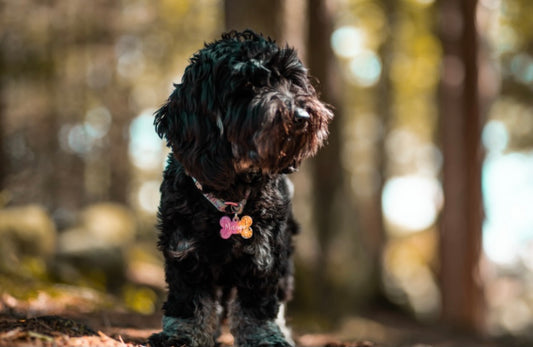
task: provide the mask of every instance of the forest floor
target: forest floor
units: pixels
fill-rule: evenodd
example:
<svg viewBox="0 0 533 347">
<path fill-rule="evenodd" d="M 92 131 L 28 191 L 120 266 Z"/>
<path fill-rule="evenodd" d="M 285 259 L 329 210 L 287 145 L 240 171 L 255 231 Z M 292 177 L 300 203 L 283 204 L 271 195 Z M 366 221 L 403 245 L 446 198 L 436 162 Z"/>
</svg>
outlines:
<svg viewBox="0 0 533 347">
<path fill-rule="evenodd" d="M 29 298 L 21 298 L 0 289 L 0 346 L 20 347 L 25 346 L 102 346 L 139 347 L 146 346 L 146 338 L 161 328 L 161 314 L 146 315 L 132 312 L 110 301 L 102 300 L 94 291 L 72 287 L 62 286 L 54 294 L 39 292 Z M 350 318 L 345 320 L 329 334 L 307 333 L 295 329 L 294 336 L 298 347 L 533 347 L 533 341 L 508 337 L 495 339 L 482 338 L 458 333 L 435 325 L 424 325 L 413 321 L 402 314 L 387 312 L 375 312 L 369 315 Z M 232 347 L 233 339 L 227 330 L 220 338 L 218 347 Z"/>
<path fill-rule="evenodd" d="M 12 307 L 0 313 L 0 346 L 85 346 L 140 347 L 146 346 L 147 337 L 160 329 L 160 315 L 144 315 L 127 312 L 110 310 L 90 313 L 72 312 L 59 315 L 42 315 L 29 318 L 30 312 L 19 311 Z M 506 338 L 491 340 L 453 333 L 435 327 L 419 325 L 402 316 L 386 314 L 370 318 L 354 318 L 348 321 L 340 331 L 330 334 L 295 334 L 297 346 L 302 347 L 532 347 L 532 341 L 520 341 L 516 339 Z M 226 332 L 219 339 L 219 347 L 231 347 L 233 341 L 232 336 Z M 365 336 L 364 340 L 355 338 L 354 335 Z"/>
</svg>

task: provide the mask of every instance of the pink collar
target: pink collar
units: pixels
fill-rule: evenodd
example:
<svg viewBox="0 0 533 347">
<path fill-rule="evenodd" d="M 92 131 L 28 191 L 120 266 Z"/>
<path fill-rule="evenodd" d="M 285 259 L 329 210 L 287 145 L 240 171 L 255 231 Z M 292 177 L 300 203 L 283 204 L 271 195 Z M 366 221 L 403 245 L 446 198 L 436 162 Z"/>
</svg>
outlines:
<svg viewBox="0 0 533 347">
<path fill-rule="evenodd" d="M 245 198 L 239 202 L 235 202 L 225 201 L 216 197 L 211 193 L 207 193 L 203 192 L 203 187 L 195 178 L 191 176 L 192 179 L 198 189 L 209 202 L 216 208 L 221 212 L 229 214 L 233 214 L 238 215 L 242 213 L 245 206 L 248 198 L 250 194 L 250 190 L 249 189 L 246 191 Z"/>
<path fill-rule="evenodd" d="M 251 217 L 247 215 L 243 216 L 241 220 L 238 215 L 242 214 L 244 207 L 245 206 L 250 193 L 249 189 L 246 191 L 245 198 L 238 203 L 226 201 L 216 198 L 212 193 L 204 193 L 202 185 L 193 177 L 191 177 L 196 186 L 207 200 L 216 208 L 221 212 L 234 215 L 233 220 L 226 216 L 221 217 L 219 223 L 221 227 L 220 232 L 221 239 L 229 239 L 234 234 L 238 234 L 247 240 L 253 236 L 253 231 L 251 227 L 253 223 L 253 221 Z"/>
</svg>

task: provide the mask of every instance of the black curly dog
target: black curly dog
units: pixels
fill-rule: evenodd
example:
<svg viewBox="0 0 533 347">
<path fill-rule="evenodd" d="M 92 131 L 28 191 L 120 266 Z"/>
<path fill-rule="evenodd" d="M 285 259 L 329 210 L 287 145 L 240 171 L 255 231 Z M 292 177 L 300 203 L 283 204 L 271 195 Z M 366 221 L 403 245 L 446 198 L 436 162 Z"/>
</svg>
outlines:
<svg viewBox="0 0 533 347">
<path fill-rule="evenodd" d="M 280 48 L 271 40 L 249 30 L 223 34 L 221 39 L 206 45 L 192 57 L 180 84 L 176 85 L 166 104 L 155 113 L 155 129 L 171 149 L 161 188 L 161 200 L 159 210 L 159 248 L 164 254 L 168 297 L 164 305 L 163 331 L 148 338 L 151 346 L 214 347 L 221 317 L 226 308 L 236 347 L 291 346 L 293 342 L 284 326 L 282 304 L 289 299 L 292 289 L 292 238 L 298 228 L 291 211 L 292 185 L 285 175 L 296 170 L 302 160 L 315 154 L 327 138 L 329 121 L 334 117 L 329 108 L 319 100 L 305 68 L 291 47 Z"/>
</svg>

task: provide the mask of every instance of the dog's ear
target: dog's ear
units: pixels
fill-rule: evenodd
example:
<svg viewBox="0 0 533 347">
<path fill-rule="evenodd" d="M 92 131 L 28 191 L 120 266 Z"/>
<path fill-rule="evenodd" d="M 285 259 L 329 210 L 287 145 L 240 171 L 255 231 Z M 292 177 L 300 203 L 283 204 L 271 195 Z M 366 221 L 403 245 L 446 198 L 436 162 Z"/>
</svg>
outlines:
<svg viewBox="0 0 533 347">
<path fill-rule="evenodd" d="M 171 146 L 168 137 L 167 139 L 167 134 L 169 131 L 168 108 L 168 102 L 161 107 L 154 113 L 155 118 L 154 119 L 154 124 L 156 132 L 160 138 L 167 140 L 167 146 Z"/>
<path fill-rule="evenodd" d="M 188 78 L 184 78 L 181 84 L 175 85 L 175 89 L 165 105 L 155 112 L 154 126 L 159 136 L 167 141 L 167 145 L 172 149 L 173 155 L 183 166 L 186 172 L 197 179 L 204 186 L 219 190 L 227 189 L 234 180 L 235 176 L 230 146 L 224 136 L 221 136 L 220 122 L 217 122 L 216 107 L 206 105 L 208 95 L 201 95 L 207 86 L 203 88 L 198 88 L 197 84 L 189 84 Z"/>
<path fill-rule="evenodd" d="M 154 113 L 155 118 L 154 121 L 155 130 L 159 136 L 167 141 L 167 146 L 171 147 L 174 142 L 181 136 L 179 128 L 182 128 L 182 124 L 184 120 L 180 119 L 180 109 L 182 106 L 180 101 L 182 98 L 181 94 L 182 84 L 174 84 L 175 89 L 168 99 L 166 103 Z"/>
</svg>

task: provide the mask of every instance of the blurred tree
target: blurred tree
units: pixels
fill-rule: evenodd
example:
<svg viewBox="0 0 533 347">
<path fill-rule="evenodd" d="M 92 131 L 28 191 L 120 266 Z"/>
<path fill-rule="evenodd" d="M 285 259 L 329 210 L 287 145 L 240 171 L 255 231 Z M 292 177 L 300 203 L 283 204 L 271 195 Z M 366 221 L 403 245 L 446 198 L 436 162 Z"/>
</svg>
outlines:
<svg viewBox="0 0 533 347">
<path fill-rule="evenodd" d="M 65 182 L 61 176 L 65 171 L 56 169 L 65 161 L 64 152 L 58 151 L 58 133 L 61 114 L 60 96 L 55 93 L 55 84 L 60 77 L 56 55 L 66 47 L 66 41 L 54 39 L 62 35 L 61 27 L 53 25 L 53 15 L 48 15 L 55 2 L 43 4 L 18 3 L 4 4 L 2 14 L 9 13 L 9 16 L 3 16 L 2 59 L 6 65 L 3 76 L 4 98 L 3 106 L 11 111 L 3 113 L 4 131 L 4 145 L 7 149 L 5 160 L 9 163 L 4 166 L 10 170 L 5 174 L 4 185 L 10 186 L 14 201 L 19 203 L 42 202 L 52 209 L 56 207 L 61 195 L 60 187 Z M 29 13 L 34 19 L 31 24 L 19 19 Z M 65 176 L 67 180 L 77 176 L 71 172 Z M 62 16 L 59 11 L 52 14 Z M 26 194 L 16 188 L 25 190 Z"/>
<path fill-rule="evenodd" d="M 296 0 L 288 1 L 276 0 L 272 1 L 262 0 L 257 1 L 235 0 L 224 0 L 225 30 L 238 30 L 251 29 L 264 35 L 269 36 L 282 44 L 286 43 L 299 50 L 299 55 L 302 60 L 305 60 L 305 55 L 303 39 L 304 34 L 303 30 L 306 17 L 301 14 L 305 7 L 305 0 Z"/>
<path fill-rule="evenodd" d="M 4 77 L 6 73 L 2 55 L 0 55 L 0 207 L 4 206 L 3 205 L 3 200 L 1 197 L 2 191 L 6 188 L 5 183 L 6 178 L 8 170 L 8 166 L 7 155 L 5 147 L 5 128 L 4 121 L 5 123 L 4 114 L 5 109 L 4 102 Z"/>
<path fill-rule="evenodd" d="M 533 106 L 532 90 L 533 78 L 533 24 L 529 18 L 533 10 L 533 2 L 526 0 L 515 0 L 511 2 L 501 2 L 502 17 L 500 25 L 501 29 L 498 33 L 498 45 L 501 52 L 502 82 L 501 95 L 509 100 L 514 109 L 507 109 L 495 117 L 504 122 L 510 134 L 508 147 L 512 150 L 523 151 L 533 149 L 533 114 L 530 110 Z M 516 110 L 523 109 L 522 113 Z"/>
<path fill-rule="evenodd" d="M 382 63 L 381 73 L 374 96 L 375 108 L 379 123 L 375 149 L 376 173 L 377 177 L 375 186 L 359 214 L 369 257 L 369 263 L 371 276 L 369 279 L 370 289 L 373 295 L 377 297 L 381 296 L 381 264 L 382 254 L 386 240 L 382 202 L 382 195 L 387 173 L 387 156 L 385 143 L 390 129 L 393 116 L 392 112 L 393 100 L 393 87 L 391 81 L 391 68 L 394 56 L 393 37 L 396 27 L 396 0 L 380 0 L 386 20 L 386 27 L 384 37 L 378 51 Z"/>
<path fill-rule="evenodd" d="M 342 122 L 341 81 L 334 54 L 330 45 L 330 39 L 334 26 L 333 0 L 308 0 L 308 29 L 307 52 L 308 65 L 311 75 L 317 78 L 320 84 L 317 88 L 320 92 L 323 100 L 334 107 L 335 117 L 329 128 L 330 132 L 327 145 L 318 154 L 312 162 L 312 181 L 313 191 L 312 214 L 316 228 L 319 253 L 316 258 L 320 260 L 319 265 L 314 268 L 314 273 L 317 309 L 323 314 L 330 316 L 343 305 L 346 309 L 346 304 L 333 296 L 331 280 L 328 276 L 328 272 L 332 270 L 331 259 L 332 244 L 341 226 L 338 205 L 338 201 L 344 182 L 344 177 L 341 165 L 341 126 Z"/>
<path fill-rule="evenodd" d="M 46 88 L 43 92 L 49 101 L 47 107 L 43 109 L 44 113 L 50 112 L 52 116 L 48 119 L 42 120 L 48 124 L 38 129 L 47 140 L 47 147 L 37 147 L 34 152 L 37 159 L 53 166 L 50 170 L 37 170 L 38 174 L 48 181 L 47 185 L 42 191 L 43 196 L 31 198 L 30 202 L 42 203 L 52 214 L 61 211 L 59 215 L 66 211 L 70 216 L 79 208 L 86 204 L 86 191 L 84 182 L 86 165 L 83 155 L 90 149 L 85 146 L 85 133 L 81 124 L 83 124 L 87 89 L 83 80 L 85 76 L 84 65 L 79 64 L 85 61 L 80 58 L 80 52 L 85 48 L 88 41 L 86 37 L 91 28 L 94 6 L 69 6 L 57 1 L 49 1 L 41 11 L 49 11 L 49 16 L 42 15 L 48 20 L 48 29 L 45 35 L 49 44 L 49 58 L 51 66 L 50 74 L 46 79 Z M 31 81 L 33 76 L 29 74 L 24 77 Z M 86 16 L 83 20 L 79 20 L 82 12 Z M 61 18 L 61 25 L 55 24 Z"/>
<path fill-rule="evenodd" d="M 7 68 L 5 61 L 4 53 L 0 53 L 0 208 L 3 207 L 4 202 L 2 198 L 2 193 L 6 187 L 5 182 L 8 171 L 8 165 L 6 149 L 5 142 L 5 114 L 4 116 L 5 108 L 5 98 L 4 91 L 6 82 Z M 0 32 L 0 43 L 4 41 L 5 30 Z M 0 9 L 1 12 L 1 6 Z"/>
<path fill-rule="evenodd" d="M 479 279 L 479 264 L 481 248 L 481 230 L 483 217 L 481 195 L 481 171 L 482 155 L 480 138 L 482 125 L 478 95 L 478 36 L 476 28 L 476 0 L 448 0 L 439 2 L 439 28 L 443 51 L 442 72 L 439 95 L 441 145 L 444 159 L 443 168 L 443 187 L 445 200 L 440 223 L 440 275 L 442 298 L 442 317 L 446 322 L 461 328 L 480 330 L 483 324 L 483 298 L 481 285 Z"/>
<path fill-rule="evenodd" d="M 110 106 L 110 112 L 114 115 L 112 124 L 108 135 L 114 140 L 109 149 L 107 160 L 109 161 L 110 173 L 109 195 L 108 199 L 117 203 L 127 204 L 129 200 L 131 163 L 130 163 L 128 154 L 129 134 L 128 129 L 130 122 L 133 117 L 132 111 L 128 107 L 127 103 L 121 100 L 127 100 L 130 94 L 130 88 L 115 88 L 115 90 L 110 90 L 105 103 Z"/>
<path fill-rule="evenodd" d="M 85 99 L 80 103 L 84 113 L 81 120 L 88 138 L 88 147 L 82 156 L 83 162 L 87 166 L 83 173 L 85 203 L 106 200 L 128 205 L 131 180 L 131 166 L 128 154 L 129 134 L 128 127 L 135 114 L 130 102 L 132 89 L 142 70 L 142 48 L 136 33 L 120 21 L 122 13 L 127 13 L 128 6 L 117 2 L 103 2 L 78 7 L 72 19 L 79 18 L 82 10 L 87 20 L 74 25 L 79 30 L 75 40 L 80 47 L 72 45 L 69 53 L 75 56 L 81 51 L 86 55 L 79 61 L 87 71 L 79 82 L 69 81 Z M 103 133 L 94 138 L 90 137 L 95 128 Z M 104 114 L 110 116 L 106 123 Z M 118 24 L 110 25 L 114 19 Z M 132 14 L 130 20 L 136 20 Z"/>
<path fill-rule="evenodd" d="M 5 4 L 2 12 L 4 33 L 2 43 L 4 60 L 9 67 L 5 76 L 9 91 L 5 104 L 9 111 L 5 116 L 5 142 L 8 149 L 9 172 L 6 180 L 13 197 L 13 203 L 42 203 L 51 211 L 61 208 L 73 211 L 87 202 L 85 184 L 85 158 L 94 146 L 89 141 L 84 112 L 89 107 L 94 96 L 87 82 L 90 52 L 96 47 L 104 47 L 108 52 L 114 49 L 113 42 L 108 41 L 111 28 L 106 21 L 95 20 L 104 13 L 110 17 L 116 15 L 116 8 L 108 7 L 105 3 L 86 5 L 53 1 L 36 3 L 31 1 Z M 33 19 L 30 24 L 23 19 L 29 12 Z M 127 98 L 122 96 L 120 101 L 122 105 Z M 124 152 L 121 157 L 127 158 Z"/>
<path fill-rule="evenodd" d="M 251 29 L 279 41 L 283 38 L 284 21 L 283 12 L 283 5 L 284 1 L 280 0 L 260 0 L 256 1 L 238 0 L 224 0 L 225 26 L 227 30 L 238 30 Z"/>
</svg>

